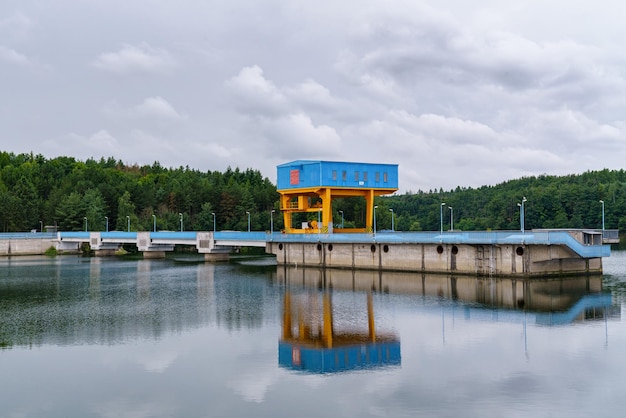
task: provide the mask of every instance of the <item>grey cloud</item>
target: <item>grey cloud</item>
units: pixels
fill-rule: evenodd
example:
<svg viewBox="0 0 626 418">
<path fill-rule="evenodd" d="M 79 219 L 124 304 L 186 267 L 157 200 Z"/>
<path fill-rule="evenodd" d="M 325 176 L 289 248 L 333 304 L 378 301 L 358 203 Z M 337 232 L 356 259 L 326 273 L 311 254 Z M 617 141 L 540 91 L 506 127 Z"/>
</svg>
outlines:
<svg viewBox="0 0 626 418">
<path fill-rule="evenodd" d="M 131 45 L 124 45 L 121 49 L 116 52 L 107 52 L 99 54 L 97 58 L 91 64 L 98 69 L 120 75 L 138 73 L 166 73 L 173 69 L 177 65 L 175 60 L 167 50 L 152 47 L 146 43 L 142 43 L 137 46 Z"/>
</svg>

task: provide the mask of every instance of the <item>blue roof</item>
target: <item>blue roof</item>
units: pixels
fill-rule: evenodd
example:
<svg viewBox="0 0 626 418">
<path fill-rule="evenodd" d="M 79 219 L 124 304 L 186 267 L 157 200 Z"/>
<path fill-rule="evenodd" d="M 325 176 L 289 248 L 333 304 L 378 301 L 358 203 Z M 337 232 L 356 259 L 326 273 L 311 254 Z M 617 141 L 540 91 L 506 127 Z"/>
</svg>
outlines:
<svg viewBox="0 0 626 418">
<path fill-rule="evenodd" d="M 398 164 L 390 164 L 355 162 L 347 162 L 312 160 L 297 160 L 277 166 L 277 190 L 295 189 L 317 187 L 339 187 L 373 189 L 398 189 Z"/>
</svg>

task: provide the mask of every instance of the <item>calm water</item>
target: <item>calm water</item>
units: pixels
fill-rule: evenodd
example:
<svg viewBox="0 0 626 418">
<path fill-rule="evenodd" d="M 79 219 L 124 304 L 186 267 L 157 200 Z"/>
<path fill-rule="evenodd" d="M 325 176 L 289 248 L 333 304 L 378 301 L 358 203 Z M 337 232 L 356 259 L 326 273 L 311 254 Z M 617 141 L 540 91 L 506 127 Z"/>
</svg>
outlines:
<svg viewBox="0 0 626 418">
<path fill-rule="evenodd" d="M 0 417 L 259 417 L 306 416 L 363 417 L 372 416 L 499 417 L 552 417 L 623 416 L 626 409 L 626 330 L 623 305 L 626 292 L 626 252 L 615 252 L 604 261 L 605 277 L 579 277 L 561 280 L 521 280 L 326 271 L 276 268 L 259 261 L 212 265 L 191 259 L 139 260 L 70 257 L 0 258 Z"/>
</svg>

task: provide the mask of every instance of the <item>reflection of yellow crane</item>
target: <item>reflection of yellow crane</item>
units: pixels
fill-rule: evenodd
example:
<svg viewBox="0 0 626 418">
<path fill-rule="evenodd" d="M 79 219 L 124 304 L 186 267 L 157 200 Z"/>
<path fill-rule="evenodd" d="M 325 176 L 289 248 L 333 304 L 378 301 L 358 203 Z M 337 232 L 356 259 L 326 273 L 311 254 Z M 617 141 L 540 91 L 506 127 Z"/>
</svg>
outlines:
<svg viewBox="0 0 626 418">
<path fill-rule="evenodd" d="M 392 334 L 383 335 L 377 334 L 374 319 L 373 297 L 370 291 L 367 297 L 368 327 L 367 332 L 352 329 L 348 331 L 336 332 L 333 317 L 331 291 L 323 291 L 322 296 L 321 313 L 317 290 L 296 298 L 287 290 L 284 295 L 282 329 L 282 337 L 279 347 L 279 361 L 281 365 L 293 368 L 325 372 L 394 364 L 400 364 L 400 345 L 398 339 Z"/>
<path fill-rule="evenodd" d="M 322 232 L 327 233 L 334 232 L 366 232 L 372 230 L 374 203 L 374 197 L 395 192 L 398 188 L 398 166 L 394 164 L 377 164 L 346 162 L 304 161 L 300 160 L 278 166 L 278 191 L 280 195 L 281 208 L 284 218 L 285 232 L 290 233 Z M 350 197 L 364 197 L 366 202 L 365 228 L 338 229 L 333 226 L 332 200 Z M 292 225 L 294 213 L 317 213 L 321 224 L 313 228 L 313 221 L 308 223 L 308 228 L 302 227 L 296 227 Z"/>
</svg>

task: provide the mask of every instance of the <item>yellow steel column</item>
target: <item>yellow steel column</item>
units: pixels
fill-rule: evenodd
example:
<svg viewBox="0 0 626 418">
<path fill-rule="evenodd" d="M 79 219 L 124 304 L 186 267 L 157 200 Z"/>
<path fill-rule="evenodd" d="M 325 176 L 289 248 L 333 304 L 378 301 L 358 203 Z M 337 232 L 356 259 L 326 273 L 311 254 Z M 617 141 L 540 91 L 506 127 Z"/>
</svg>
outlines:
<svg viewBox="0 0 626 418">
<path fill-rule="evenodd" d="M 373 304 L 373 298 L 371 290 L 367 295 L 368 320 L 369 332 L 369 337 L 372 342 L 376 342 L 376 335 L 375 324 Z"/>
<path fill-rule="evenodd" d="M 290 291 L 285 291 L 284 297 L 283 312 L 283 339 L 287 340 L 292 338 L 292 331 L 291 308 Z"/>
<path fill-rule="evenodd" d="M 322 200 L 322 223 L 324 230 L 323 232 L 329 232 L 329 226 L 332 219 L 332 191 L 330 188 L 326 188 L 323 193 Z"/>
<path fill-rule="evenodd" d="M 292 213 L 289 209 L 289 207 L 290 197 L 285 195 L 281 195 L 281 209 L 283 213 L 284 225 L 285 231 L 288 232 L 291 230 L 292 226 Z"/>
<path fill-rule="evenodd" d="M 332 348 L 333 344 L 333 325 L 331 296 L 331 292 L 325 292 L 323 296 L 323 327 L 322 340 L 326 348 Z"/>
<path fill-rule="evenodd" d="M 366 202 L 366 231 L 370 232 L 373 231 L 373 218 L 374 196 L 374 190 L 370 188 L 367 192 L 365 196 Z"/>
</svg>

